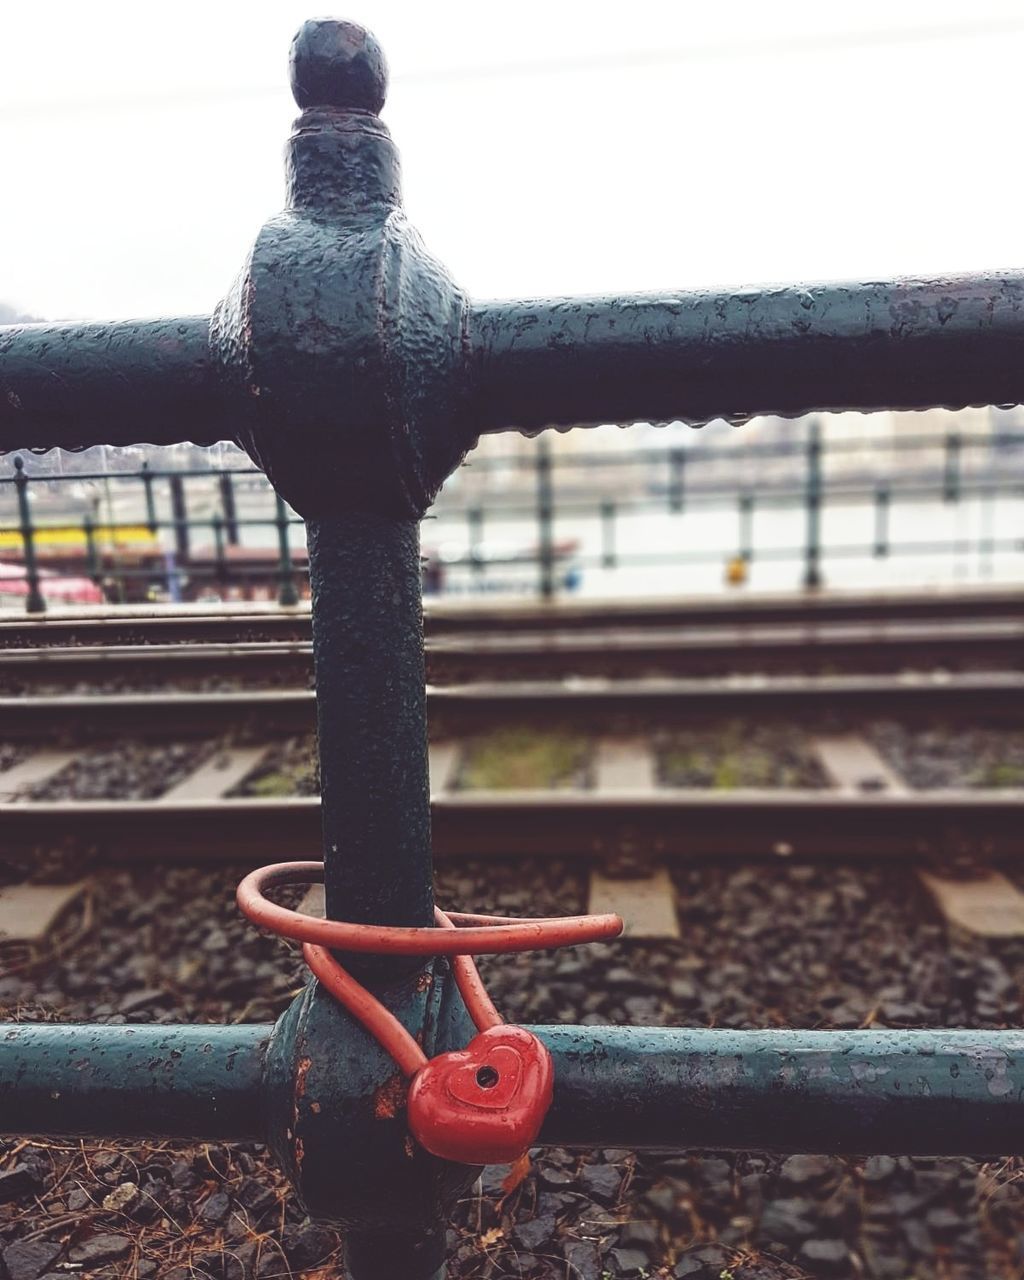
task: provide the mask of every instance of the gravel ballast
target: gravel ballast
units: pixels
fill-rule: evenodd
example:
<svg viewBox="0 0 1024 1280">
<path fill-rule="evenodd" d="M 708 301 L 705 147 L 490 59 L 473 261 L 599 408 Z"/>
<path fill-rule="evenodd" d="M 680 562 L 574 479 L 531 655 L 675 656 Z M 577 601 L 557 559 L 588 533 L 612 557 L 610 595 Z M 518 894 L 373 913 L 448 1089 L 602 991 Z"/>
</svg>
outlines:
<svg viewBox="0 0 1024 1280">
<path fill-rule="evenodd" d="M 492 1167 L 454 1214 L 449 1235 L 452 1280 L 661 1278 L 666 1280 L 794 1280 L 797 1276 L 905 1280 L 1019 1277 L 1024 1267 L 1024 1160 L 792 1157 L 708 1152 L 650 1155 L 607 1149 L 583 1154 L 557 1150 L 536 1153 L 527 1172 Z M 1014 1027 L 1024 1018 L 1024 939 L 990 940 L 947 929 L 910 868 L 779 863 L 674 866 L 682 940 L 623 943 L 481 960 L 481 969 L 499 1008 L 511 1021 L 709 1027 Z M 304 1217 L 262 1145 L 0 1141 L 0 1278 L 51 1280 L 72 1275 L 197 1280 L 341 1277 L 337 1233 Z M 43 848 L 19 862 L 0 854 L 0 883 L 93 877 L 92 931 L 27 970 L 0 977 L 0 1020 L 119 1023 L 269 1022 L 280 1014 L 306 978 L 297 950 L 248 926 L 234 907 L 234 886 L 248 868 L 110 868 Z M 821 786 L 821 772 L 797 731 L 724 727 L 661 740 L 661 782 L 678 786 Z M 441 905 L 522 916 L 585 911 L 588 869 L 576 860 L 444 862 L 437 871 Z M 218 749 L 218 743 L 125 743 L 92 749 L 39 790 L 35 798 L 153 798 Z M 1017 761 L 1012 737 L 997 729 L 910 731 L 879 722 L 864 732 L 913 785 L 970 785 L 963 778 Z M 238 794 L 315 794 L 317 787 L 310 735 L 280 741 Z M 554 751 L 522 741 L 523 768 L 541 786 L 585 784 L 590 756 L 579 744 L 558 742 Z"/>
<path fill-rule="evenodd" d="M 952 788 L 1024 788 L 1024 731 L 1014 728 L 978 727 L 944 724 L 915 728 L 894 721 L 872 723 L 866 732 L 878 750 L 911 787 L 919 789 Z"/>
<path fill-rule="evenodd" d="M 25 798 L 36 801 L 116 799 L 135 800 L 152 800 L 187 777 L 217 752 L 218 744 L 212 740 L 156 743 L 125 739 L 114 745 L 85 749 L 61 771 L 45 782 L 31 789 Z"/>
</svg>

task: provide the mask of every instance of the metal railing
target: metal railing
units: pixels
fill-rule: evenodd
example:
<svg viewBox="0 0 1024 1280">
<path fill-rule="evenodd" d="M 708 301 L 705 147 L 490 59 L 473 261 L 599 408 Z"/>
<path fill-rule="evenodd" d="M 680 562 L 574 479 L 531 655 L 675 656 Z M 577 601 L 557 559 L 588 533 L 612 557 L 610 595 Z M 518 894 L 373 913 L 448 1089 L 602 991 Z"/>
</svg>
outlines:
<svg viewBox="0 0 1024 1280">
<path fill-rule="evenodd" d="M 917 434 L 898 437 L 880 446 L 891 466 L 883 473 L 856 465 L 864 446 L 854 439 L 827 440 L 814 418 L 791 429 L 790 439 L 766 441 L 744 449 L 699 448 L 565 455 L 543 451 L 515 460 L 473 457 L 473 470 L 498 471 L 502 489 L 490 494 L 457 512 L 441 498 L 435 509 L 439 528 L 463 521 L 466 551 L 444 557 L 446 575 L 461 571 L 480 590 L 507 565 L 536 565 L 535 586 L 540 596 L 573 589 L 582 571 L 720 565 L 728 582 L 745 582 L 754 563 L 800 566 L 800 585 L 812 590 L 825 584 L 825 561 L 886 560 L 903 556 L 950 560 L 974 553 L 979 559 L 1024 554 L 1024 538 L 1013 532 L 910 539 L 893 535 L 894 513 L 928 503 L 955 508 L 970 501 L 983 506 L 993 526 L 997 500 L 1024 500 L 1024 432 Z M 497 554 L 485 551 L 490 527 L 517 519 L 534 527 L 532 547 Z M 824 515 L 843 509 L 860 510 L 861 537 L 827 541 L 823 536 Z M 657 547 L 622 547 L 622 525 L 660 515 Z M 734 540 L 707 541 L 694 527 L 700 515 L 734 513 Z M 799 536 L 786 543 L 764 538 L 764 521 L 781 515 L 802 526 Z M 782 474 L 751 480 L 713 478 L 717 471 L 783 464 Z M 585 548 L 564 549 L 573 532 L 589 522 L 600 530 Z M 531 502 L 525 487 L 533 482 L 537 495 Z"/>
<path fill-rule="evenodd" d="M 1023 399 L 1024 280 L 1013 275 L 711 293 L 484 303 L 470 301 L 427 254 L 402 219 L 396 153 L 378 114 L 384 102 L 384 60 L 372 36 L 348 23 L 307 23 L 293 45 L 292 83 L 302 113 L 288 149 L 288 210 L 265 226 L 235 287 L 211 317 L 0 329 L 0 449 L 134 443 L 141 417 L 150 442 L 240 440 L 307 525 L 312 593 L 327 920 L 428 930 L 434 925 L 418 521 L 480 432 L 561 425 L 800 414 L 812 410 L 1015 404 Z M 346 1225 L 347 1274 L 355 1279 L 442 1276 L 445 1213 L 476 1177 L 476 1168 L 431 1156 L 411 1138 L 395 1060 L 321 985 L 311 983 L 274 1027 L 8 1025 L 0 1039 L 0 1130 L 8 1133 L 161 1135 L 269 1140 L 309 1212 Z M 539 1140 L 560 1145 L 956 1153 L 1024 1151 L 1024 1033 L 1013 1031 L 745 1031 L 552 1026 L 532 1029 L 554 1063 L 554 1089 Z M 461 1048 L 474 1031 L 448 962 L 395 953 L 345 955 L 347 965 L 430 1055 Z"/>
<path fill-rule="evenodd" d="M 0 504 L 4 502 L 4 489 L 16 490 L 17 524 L 6 524 L 0 505 L 0 563 L 21 564 L 24 575 L 9 574 L 0 581 L 0 594 L 24 582 L 27 612 L 44 612 L 48 592 L 67 599 L 70 574 L 82 574 L 102 589 L 106 602 L 177 601 L 201 591 L 221 592 L 234 586 L 258 589 L 265 598 L 267 583 L 275 582 L 277 601 L 292 606 L 309 593 L 306 567 L 295 560 L 289 534 L 304 523 L 266 483 L 261 472 L 251 466 L 206 470 L 179 468 L 161 470 L 144 463 L 136 470 L 115 473 L 87 471 L 33 476 L 21 455 L 16 455 L 11 476 L 0 476 Z M 259 491 L 268 508 L 263 515 L 239 516 L 236 489 L 237 478 L 260 480 Z M 198 516 L 189 508 L 189 480 L 215 484 L 216 508 Z M 265 559 L 253 561 L 232 554 L 249 530 L 272 542 Z M 81 495 L 70 510 L 59 502 L 62 489 L 96 488 L 85 511 Z M 36 514 L 29 496 L 55 499 L 48 514 Z M 132 507 L 127 517 L 114 515 L 115 505 Z M 210 545 L 196 546 L 204 535 Z"/>
<path fill-rule="evenodd" d="M 974 554 L 979 562 L 1024 554 L 1024 537 L 1012 532 L 909 539 L 892 536 L 894 508 L 982 503 L 993 526 L 997 500 L 1024 501 L 1024 432 L 917 434 L 894 438 L 883 446 L 890 468 L 883 474 L 863 464 L 863 445 L 854 439 L 827 440 L 814 418 L 792 427 L 787 437 L 737 448 L 698 447 L 558 455 L 543 435 L 518 458 L 474 455 L 470 469 L 478 497 L 442 490 L 429 518 L 433 542 L 465 541 L 459 550 L 424 549 L 424 587 L 427 592 L 535 591 L 542 599 L 575 590 L 588 572 L 714 565 L 736 586 L 746 581 L 754 564 L 802 566 L 800 584 L 810 590 L 824 585 L 826 561 L 928 557 L 936 562 Z M 308 595 L 308 570 L 290 532 L 304 524 L 252 465 L 163 469 L 146 462 L 130 470 L 40 475 L 18 455 L 8 476 L 0 476 L 0 561 L 25 572 L 0 579 L 0 594 L 23 585 L 27 612 L 43 611 L 47 594 L 67 585 L 45 573 L 86 575 L 109 603 L 253 596 L 289 605 Z M 843 509 L 860 512 L 861 538 L 830 542 L 821 536 L 824 515 Z M 621 529 L 653 517 L 662 517 L 657 548 L 622 546 Z M 693 531 L 700 516 L 734 512 L 734 539 L 707 540 Z M 803 536 L 783 543 L 763 538 L 765 516 L 800 519 Z M 520 530 L 522 545 L 495 550 L 488 541 L 493 526 Z M 767 472 L 755 486 L 734 474 L 737 468 Z M 577 532 L 589 526 L 600 531 L 581 547 Z"/>
</svg>

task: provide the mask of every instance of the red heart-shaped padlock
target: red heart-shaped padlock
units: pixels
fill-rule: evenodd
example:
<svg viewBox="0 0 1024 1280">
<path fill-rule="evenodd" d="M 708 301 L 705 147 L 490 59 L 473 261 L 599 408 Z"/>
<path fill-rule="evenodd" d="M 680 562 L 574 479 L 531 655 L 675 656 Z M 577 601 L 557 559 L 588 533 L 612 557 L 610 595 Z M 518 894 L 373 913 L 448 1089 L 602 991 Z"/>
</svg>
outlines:
<svg viewBox="0 0 1024 1280">
<path fill-rule="evenodd" d="M 463 1050 L 444 1053 L 429 1061 L 414 1077 L 408 1093 L 408 1120 L 411 1132 L 421 1146 L 436 1156 L 468 1164 L 511 1163 L 523 1155 L 536 1139 L 552 1099 L 554 1072 L 550 1053 L 535 1035 L 521 1027 L 501 1025 L 480 1032 Z"/>
</svg>

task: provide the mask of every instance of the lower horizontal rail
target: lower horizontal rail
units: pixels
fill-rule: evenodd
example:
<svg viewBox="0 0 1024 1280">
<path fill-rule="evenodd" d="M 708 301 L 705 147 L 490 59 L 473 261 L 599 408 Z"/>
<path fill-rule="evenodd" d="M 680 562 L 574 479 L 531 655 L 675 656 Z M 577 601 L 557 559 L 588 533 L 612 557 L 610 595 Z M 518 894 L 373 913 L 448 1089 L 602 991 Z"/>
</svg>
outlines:
<svg viewBox="0 0 1024 1280">
<path fill-rule="evenodd" d="M 962 853 L 1013 856 L 1024 853 L 1024 790 L 956 791 L 851 795 L 832 791 L 486 792 L 446 793 L 432 802 L 434 856 L 522 856 L 599 857 L 625 849 L 658 857 L 918 858 L 930 854 Z M 235 799 L 195 802 L 108 801 L 0 803 L 0 842 L 6 850 L 49 844 L 93 848 L 113 861 L 256 862 L 322 856 L 320 801 L 315 796 L 283 799 Z"/>
<path fill-rule="evenodd" d="M 540 1138 L 544 1144 L 575 1147 L 618 1146 L 636 1149 L 724 1149 L 790 1152 L 1007 1155 L 1024 1153 L 1024 1032 L 946 1030 L 884 1031 L 748 1031 L 619 1027 L 535 1027 L 555 1059 L 555 1099 Z M 86 1134 L 132 1137 L 179 1137 L 251 1140 L 262 1138 L 263 1062 L 270 1026 L 118 1026 L 18 1024 L 0 1030 L 0 1133 L 32 1136 Z"/>
<path fill-rule="evenodd" d="M 263 1136 L 259 1105 L 264 1056 L 272 1027 L 255 1025 L 112 1026 L 87 1024 L 0 1024 L 0 1132 L 11 1135 L 106 1135 L 259 1141 Z"/>
<path fill-rule="evenodd" d="M 569 1027 L 534 1027 L 552 1052 L 556 1066 L 556 1097 L 541 1137 L 554 1145 L 745 1150 L 842 1154 L 1001 1155 L 1024 1151 L 1024 1032 L 945 1030 L 893 1031 L 755 1031 Z"/>
</svg>

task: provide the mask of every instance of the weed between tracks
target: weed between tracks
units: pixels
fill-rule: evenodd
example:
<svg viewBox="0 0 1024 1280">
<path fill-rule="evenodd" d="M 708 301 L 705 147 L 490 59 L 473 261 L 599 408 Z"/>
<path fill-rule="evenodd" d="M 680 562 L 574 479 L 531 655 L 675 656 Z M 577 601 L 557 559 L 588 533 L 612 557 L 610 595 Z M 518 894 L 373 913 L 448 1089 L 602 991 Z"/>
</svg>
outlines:
<svg viewBox="0 0 1024 1280">
<path fill-rule="evenodd" d="M 661 733 L 657 738 L 657 757 L 659 781 L 664 786 L 682 788 L 700 787 L 721 790 L 758 788 L 820 789 L 828 785 L 821 768 L 808 751 L 806 736 L 790 726 L 758 725 L 733 720 L 713 729 Z"/>
<path fill-rule="evenodd" d="M 459 790 L 519 790 L 580 788 L 587 785 L 589 775 L 590 747 L 588 740 L 566 730 L 536 730 L 525 727 L 511 727 L 472 739 L 467 744 L 456 785 Z"/>
</svg>

